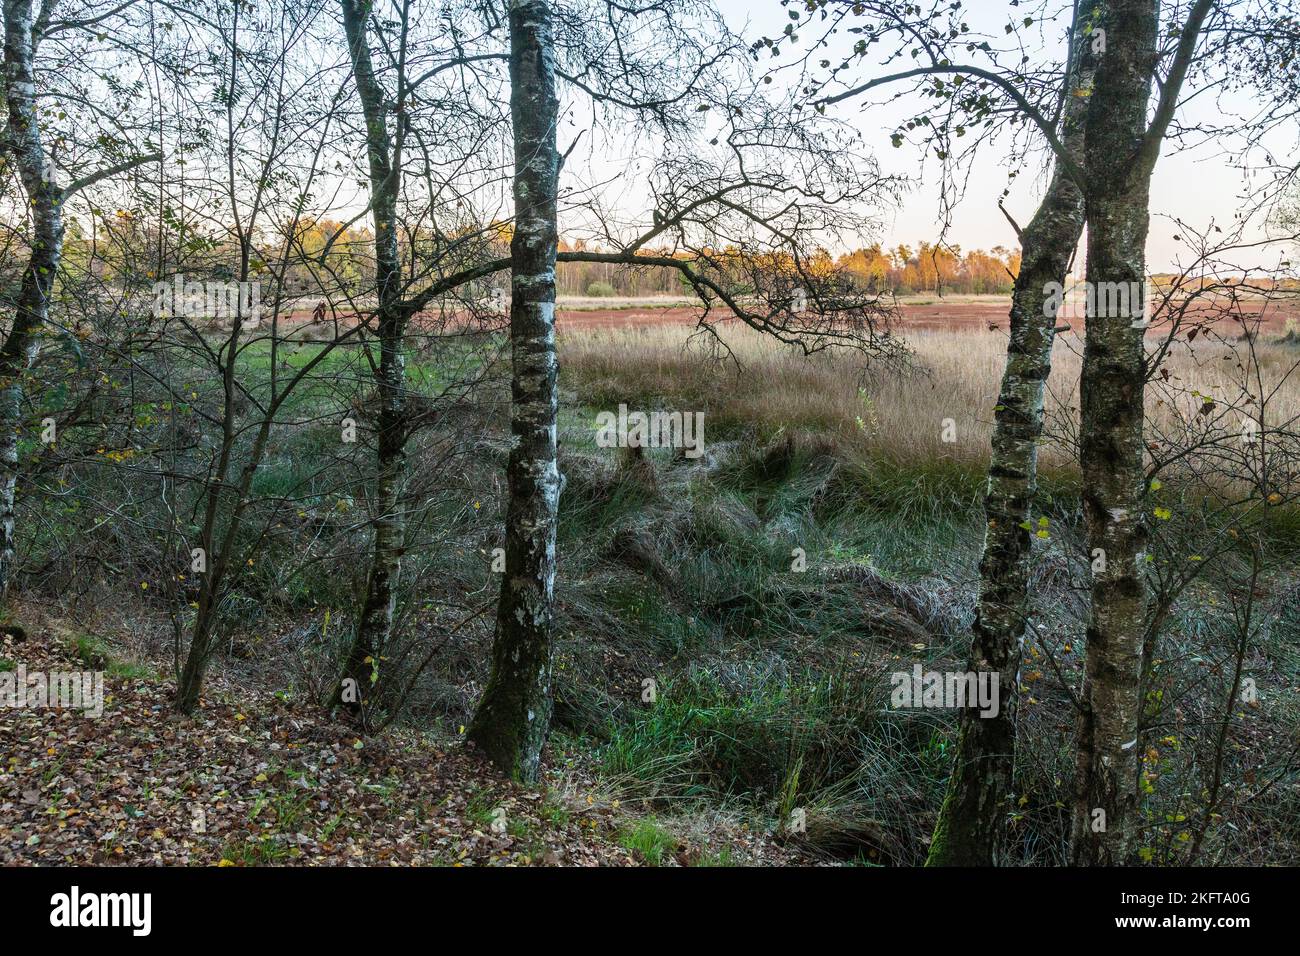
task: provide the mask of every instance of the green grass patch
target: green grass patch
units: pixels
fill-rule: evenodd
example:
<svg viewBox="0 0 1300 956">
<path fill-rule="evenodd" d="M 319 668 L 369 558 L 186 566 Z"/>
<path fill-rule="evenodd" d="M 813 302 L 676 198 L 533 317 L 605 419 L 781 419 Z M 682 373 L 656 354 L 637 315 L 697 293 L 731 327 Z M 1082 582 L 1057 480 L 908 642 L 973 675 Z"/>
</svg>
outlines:
<svg viewBox="0 0 1300 956">
<path fill-rule="evenodd" d="M 646 863 L 651 866 L 661 866 L 671 858 L 678 846 L 678 840 L 651 818 L 643 818 L 624 830 L 619 837 L 620 845 L 636 854 Z"/>
<path fill-rule="evenodd" d="M 82 635 L 76 636 L 72 650 L 82 663 L 95 670 L 100 670 L 113 677 L 130 680 L 154 678 L 156 675 L 152 669 L 143 665 L 121 660 L 114 656 L 108 645 L 101 639 L 92 635 Z"/>
</svg>

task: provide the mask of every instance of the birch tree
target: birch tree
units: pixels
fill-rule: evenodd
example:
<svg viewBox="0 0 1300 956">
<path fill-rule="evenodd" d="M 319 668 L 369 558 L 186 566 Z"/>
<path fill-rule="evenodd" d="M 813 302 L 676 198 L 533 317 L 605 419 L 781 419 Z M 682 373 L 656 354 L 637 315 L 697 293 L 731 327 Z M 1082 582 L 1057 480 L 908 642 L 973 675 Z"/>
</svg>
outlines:
<svg viewBox="0 0 1300 956">
<path fill-rule="evenodd" d="M 1122 865 L 1128 861 L 1138 816 L 1138 727 L 1142 702 L 1142 666 L 1148 595 L 1145 562 L 1147 539 L 1144 410 L 1146 363 L 1143 312 L 1109 315 L 1095 307 L 1087 322 L 1081 382 L 1081 458 L 1087 543 L 1094 560 L 1084 688 L 1081 696 L 1072 833 L 1072 861 L 1078 865 Z M 1143 0 L 1114 0 L 1103 9 L 1100 23 L 1108 42 L 1099 60 L 1086 129 L 1087 279 L 1097 301 L 1099 288 L 1145 288 L 1145 247 L 1148 233 L 1151 177 L 1213 0 L 1196 0 L 1175 33 L 1177 45 L 1150 123 L 1148 109 L 1160 59 L 1158 6 Z"/>
<path fill-rule="evenodd" d="M 558 240 L 557 197 L 560 158 L 555 141 L 559 117 L 552 11 L 547 0 L 510 0 L 510 98 L 515 160 L 515 226 L 511 242 L 510 344 L 512 361 L 511 448 L 507 470 L 506 561 L 496 619 L 491 674 L 469 730 L 469 737 L 495 763 L 520 781 L 535 782 L 552 711 L 551 684 L 556 556 L 556 528 L 561 482 L 556 455 L 558 403 L 555 339 L 555 267 Z"/>
<path fill-rule="evenodd" d="M 344 41 L 360 111 L 360 135 L 365 154 L 364 179 L 370 193 L 365 211 L 374 231 L 374 304 L 367 303 L 363 334 L 374 338 L 379 356 L 373 367 L 377 413 L 368 569 L 359 614 L 331 703 L 355 706 L 366 722 L 367 705 L 377 696 L 381 660 L 390 645 L 398 616 L 403 557 L 407 547 L 406 461 L 411 431 L 406 361 L 412 322 L 425 308 L 503 269 L 502 263 L 484 266 L 495 237 L 492 215 L 481 215 L 478 223 L 451 220 L 463 209 L 477 210 L 500 179 L 495 152 L 504 137 L 498 103 L 500 82 L 489 70 L 495 55 L 479 49 L 494 38 L 491 17 L 482 25 L 477 10 L 452 8 L 416 36 L 422 18 L 410 2 L 392 3 L 392 20 L 379 15 L 372 0 L 340 0 Z M 470 323 L 493 324 L 491 310 L 465 296 L 459 303 Z M 426 319 L 420 334 L 433 334 Z"/>
<path fill-rule="evenodd" d="M 1054 157 L 1051 179 L 1038 210 L 1019 235 L 1023 255 L 1013 288 L 1006 361 L 998 396 L 984 503 L 985 526 L 978 601 L 968 664 L 969 672 L 997 672 L 1003 700 L 996 716 L 983 716 L 974 708 L 963 709 L 953 771 L 932 840 L 927 865 L 991 865 L 1000 863 L 1013 787 L 1016 722 L 1022 644 L 1029 612 L 1028 583 L 1032 537 L 1030 516 L 1037 492 L 1038 447 L 1044 424 L 1044 392 L 1051 367 L 1058 306 L 1049 305 L 1049 289 L 1063 286 L 1084 226 L 1084 198 L 1077 177 L 1084 150 L 1086 108 L 1095 66 L 1094 39 L 1090 32 L 1099 4 L 1085 1 L 1075 6 L 1061 100 L 1060 141 L 1064 156 Z"/>
<path fill-rule="evenodd" d="M 956 76 L 999 89 L 1021 121 L 1040 131 L 1052 150 L 1055 169 L 1043 205 L 1020 237 L 1025 254 L 1014 292 L 1008 357 L 999 398 L 985 505 L 987 523 L 970 668 L 999 670 L 1001 687 L 1008 689 L 998 718 L 986 722 L 963 712 L 957 766 L 937 825 L 929 863 L 997 863 L 1000 834 L 1012 788 L 1015 702 L 1021 641 L 1027 616 L 1028 516 L 1035 485 L 1035 443 L 1042 430 L 1042 387 L 1049 368 L 1054 312 L 1043 309 L 1045 283 L 1062 281 L 1082 223 L 1088 221 L 1087 278 L 1094 302 L 1105 300 L 1105 289 L 1143 289 L 1150 180 L 1196 55 L 1198 40 L 1215 29 L 1223 57 L 1250 38 L 1275 36 L 1267 21 L 1291 22 L 1285 6 L 1210 23 L 1216 6 L 1211 0 L 1197 0 L 1171 12 L 1163 29 L 1158 5 L 1147 2 L 1076 5 L 1062 108 L 1053 114 L 1039 108 L 1027 69 L 1005 74 L 957 63 L 942 37 L 962 43 L 966 27 L 924 31 L 907 19 L 919 13 L 910 5 L 852 3 L 854 14 L 875 13 L 884 25 L 864 30 L 853 57 L 860 57 L 893 29 L 930 62 L 880 78 L 821 101 L 829 103 L 891 81 Z M 1139 725 L 1144 635 L 1150 633 L 1144 564 L 1146 539 L 1143 408 L 1146 365 L 1142 301 L 1118 315 L 1094 311 L 1087 317 L 1082 383 L 1081 463 L 1088 558 L 1093 572 L 1085 683 L 1082 689 L 1071 844 L 1075 863 L 1125 863 L 1136 822 Z M 1259 82 L 1271 105 L 1264 115 L 1270 125 L 1289 111 L 1286 96 Z M 953 129 L 950 115 L 938 125 L 942 137 Z M 1159 79 L 1159 95 L 1148 123 L 1153 87 Z M 927 94 L 952 101 L 939 84 Z M 991 48 L 971 41 L 967 53 Z M 1204 127 L 1197 132 L 1213 136 L 1223 131 Z M 1211 76 L 1197 90 L 1218 84 Z"/>
<path fill-rule="evenodd" d="M 809 239 L 820 229 L 845 225 L 855 216 L 854 205 L 878 187 L 878 177 L 850 169 L 842 145 L 810 137 L 776 106 L 739 92 L 732 67 L 743 60 L 743 48 L 704 5 L 684 2 L 633 10 L 579 3 L 547 8 L 551 83 L 562 83 L 608 122 L 654 133 L 662 151 L 650 180 L 653 203 L 648 225 L 635 231 L 610 222 L 595 199 L 575 190 L 568 211 L 583 218 L 603 240 L 587 250 L 559 254 L 557 259 L 675 270 L 705 303 L 702 325 L 717 307 L 766 333 L 813 348 L 866 343 L 881 353 L 895 345 L 882 334 L 884 311 L 873 298 L 851 292 L 839 276 L 810 268 Z M 404 5 L 390 24 L 373 15 L 353 17 L 356 35 L 384 51 L 390 113 L 412 125 L 391 131 L 368 119 L 369 142 L 390 154 L 423 126 L 411 121 L 412 103 L 430 77 L 463 74 L 494 96 L 491 65 L 505 55 L 510 70 L 520 68 L 519 51 L 499 52 L 500 26 L 485 9 L 482 24 L 438 48 L 438 37 L 419 70 L 402 65 L 400 51 L 417 49 L 406 40 L 409 9 Z M 395 326 L 409 321 L 445 297 L 508 268 L 520 274 L 520 228 L 536 229 L 538 216 L 557 218 L 558 206 L 531 206 L 519 200 L 539 194 L 520 158 L 540 148 L 517 121 L 535 106 L 517 104 L 537 75 L 529 72 L 522 91 L 508 74 L 515 165 L 511 256 L 498 258 L 446 257 L 440 275 L 403 276 Z M 554 565 L 525 549 L 523 523 L 544 528 L 548 521 L 542 476 L 532 483 L 512 464 L 514 511 L 506 530 L 506 580 L 529 581 L 530 607 L 549 606 Z M 738 237 L 729 253 L 723 250 L 729 224 L 762 233 L 762 250 L 782 249 L 791 266 L 786 275 L 735 269 L 749 243 Z M 392 614 L 373 618 L 385 624 L 359 633 L 343 677 L 365 688 L 376 675 L 373 663 L 392 625 Z M 533 694 L 529 689 L 511 689 L 513 678 L 505 674 L 491 682 L 477 727 L 487 728 L 487 712 L 506 720 L 493 701 Z M 719 117 L 716 157 L 704 157 L 692 130 L 703 110 Z M 526 459 L 537 451 L 531 422 L 539 413 L 525 409 L 513 428 Z M 518 311 L 511 302 L 511 356 L 524 381 L 531 380 L 516 342 Z M 789 308 L 800 280 L 813 307 L 800 315 Z M 800 186 L 775 158 L 784 153 L 789 167 L 817 170 Z M 516 379 L 513 394 L 529 406 L 540 400 Z M 416 156 L 408 164 L 415 173 L 428 177 L 427 156 Z M 547 626 L 537 610 L 538 627 L 528 638 L 538 644 Z M 501 598 L 507 618 L 518 611 L 507 594 Z M 404 167 L 390 161 L 391 175 L 401 180 Z M 521 773 L 513 759 L 501 757 L 502 766 Z M 526 324 L 520 334 L 534 335 L 538 327 Z M 373 585 L 365 607 L 375 610 Z M 532 741 L 539 748 L 544 729 Z"/>
<path fill-rule="evenodd" d="M 30 250 L 13 310 L 13 320 L 0 348 L 0 603 L 4 600 L 11 583 L 15 565 L 14 508 L 19 465 L 18 446 L 25 394 L 23 377 L 37 359 L 49 327 L 51 302 L 61 263 L 65 230 L 65 205 L 75 194 L 101 181 L 162 158 L 156 153 L 132 156 L 62 185 L 43 137 L 37 102 L 38 76 L 37 55 L 40 41 L 48 32 L 68 25 L 53 20 L 59 5 L 56 0 L 44 4 L 37 18 L 32 0 L 4 0 L 3 80 L 7 114 L 2 144 L 17 168 L 31 219 Z"/>
<path fill-rule="evenodd" d="M 371 57 L 366 22 L 370 13 L 370 0 L 341 0 L 342 18 L 354 81 L 362 110 L 370 188 L 370 213 L 374 231 L 376 301 L 375 320 L 380 356 L 375 378 L 379 398 L 372 556 L 365 594 L 354 641 L 343 669 L 343 680 L 369 687 L 372 661 L 386 642 L 395 616 L 403 539 L 403 516 L 399 493 L 405 442 L 403 434 L 406 399 L 405 364 L 405 318 L 395 307 L 402 291 L 397 234 L 397 204 L 402 147 L 390 138 L 384 89 L 378 81 Z M 343 683 L 335 697 L 341 699 Z"/>
<path fill-rule="evenodd" d="M 1050 142 L 1052 173 L 1039 207 L 1024 229 L 1015 226 L 1022 248 L 1021 265 L 1013 286 L 1006 360 L 996 406 L 984 501 L 985 527 L 978 599 L 968 663 L 970 673 L 997 673 L 1001 700 L 996 715 L 982 715 L 976 706 L 962 709 L 953 771 L 931 844 L 927 865 L 992 865 L 1001 861 L 1013 780 L 1021 645 L 1029 612 L 1028 583 L 1032 537 L 1030 515 L 1037 491 L 1038 448 L 1044 422 L 1044 393 L 1050 369 L 1058 310 L 1048 293 L 1063 284 L 1083 230 L 1085 208 L 1081 183 L 1086 111 L 1095 63 L 1096 40 L 1092 34 L 1100 4 L 1089 1 L 1076 4 L 1066 43 L 1066 56 L 1053 91 L 1056 106 L 1050 112 L 1037 106 L 1024 67 L 996 72 L 979 65 L 961 63 L 934 39 L 927 45 L 928 65 L 878 77 L 818 101 L 824 106 L 858 96 L 875 88 L 919 78 L 954 77 L 1000 92 Z M 878 15 L 887 23 L 911 16 L 911 5 L 854 4 L 849 13 Z M 939 115 L 945 130 L 969 121 L 970 106 L 984 107 L 978 98 L 964 106 L 959 119 Z M 901 35 L 908 39 L 922 32 L 914 24 Z M 972 39 L 966 42 L 967 54 L 979 49 Z"/>
</svg>

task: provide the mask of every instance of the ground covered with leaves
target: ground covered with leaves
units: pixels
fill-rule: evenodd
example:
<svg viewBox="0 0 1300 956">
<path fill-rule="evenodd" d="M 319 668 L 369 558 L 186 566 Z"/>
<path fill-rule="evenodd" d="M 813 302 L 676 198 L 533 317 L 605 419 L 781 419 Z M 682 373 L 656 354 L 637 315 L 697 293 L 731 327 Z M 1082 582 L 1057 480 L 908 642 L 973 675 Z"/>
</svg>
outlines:
<svg viewBox="0 0 1300 956">
<path fill-rule="evenodd" d="M 625 807 L 575 760 L 559 760 L 538 789 L 513 785 L 457 740 L 400 732 L 363 738 L 317 706 L 270 695 L 249 695 L 215 675 L 199 712 L 190 718 L 173 711 L 170 684 L 140 669 L 106 663 L 103 714 L 97 717 L 57 708 L 0 707 L 0 864 L 61 865 L 639 865 L 792 862 L 795 854 L 768 835 L 737 826 L 717 845 L 693 845 Z M 23 642 L 5 634 L 0 650 L 0 668 L 35 671 L 86 671 L 85 657 L 52 627 L 31 628 Z"/>
</svg>

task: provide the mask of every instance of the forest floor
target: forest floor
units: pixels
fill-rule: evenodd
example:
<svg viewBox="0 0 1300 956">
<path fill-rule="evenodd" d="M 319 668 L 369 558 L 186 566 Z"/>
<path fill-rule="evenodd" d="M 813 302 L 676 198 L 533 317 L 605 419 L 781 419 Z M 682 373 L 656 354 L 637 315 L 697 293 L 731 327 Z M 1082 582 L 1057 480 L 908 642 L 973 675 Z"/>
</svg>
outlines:
<svg viewBox="0 0 1300 956">
<path fill-rule="evenodd" d="M 574 761 L 553 758 L 541 788 L 514 786 L 458 741 L 402 731 L 364 739 L 314 705 L 267 694 L 251 694 L 214 674 L 200 710 L 193 718 L 174 712 L 170 685 L 137 666 L 100 659 L 57 626 L 21 608 L 23 620 L 35 623 L 22 643 L 5 634 L 0 650 L 0 670 L 53 673 L 105 668 L 103 711 L 99 717 L 57 708 L 0 708 L 0 865 L 492 865 L 706 865 L 717 862 L 767 864 L 798 862 L 797 853 L 744 826 L 714 826 L 707 842 L 689 846 L 649 818 L 635 816 Z"/>
</svg>

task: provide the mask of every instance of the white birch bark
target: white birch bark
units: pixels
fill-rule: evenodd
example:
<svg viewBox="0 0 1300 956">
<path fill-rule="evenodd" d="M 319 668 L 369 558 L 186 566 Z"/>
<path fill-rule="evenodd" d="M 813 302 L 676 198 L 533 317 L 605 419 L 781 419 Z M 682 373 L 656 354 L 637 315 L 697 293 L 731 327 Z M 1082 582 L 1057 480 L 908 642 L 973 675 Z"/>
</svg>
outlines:
<svg viewBox="0 0 1300 956">
<path fill-rule="evenodd" d="M 553 595 L 556 560 L 556 523 L 561 483 L 556 460 L 557 368 L 554 333 L 555 265 L 557 250 L 557 188 L 559 161 L 555 138 L 558 115 L 551 9 L 544 0 L 510 0 L 512 109 L 515 146 L 515 229 L 511 245 L 512 267 L 511 339 L 512 347 L 512 447 L 508 467 L 509 498 L 506 522 L 506 568 L 498 606 L 491 673 L 468 736 L 497 765 L 522 782 L 536 781 L 552 711 L 552 669 Z"/>
</svg>

